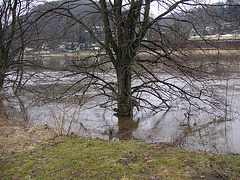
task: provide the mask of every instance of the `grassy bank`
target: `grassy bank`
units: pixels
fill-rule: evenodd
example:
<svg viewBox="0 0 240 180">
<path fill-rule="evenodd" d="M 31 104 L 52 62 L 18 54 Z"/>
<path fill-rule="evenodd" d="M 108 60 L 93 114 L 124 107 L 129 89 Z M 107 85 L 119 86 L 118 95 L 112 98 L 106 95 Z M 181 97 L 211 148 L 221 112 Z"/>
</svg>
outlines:
<svg viewBox="0 0 240 180">
<path fill-rule="evenodd" d="M 221 155 L 217 155 L 205 152 L 186 150 L 175 146 L 171 144 L 148 144 L 141 142 L 132 141 L 118 142 L 108 142 L 99 140 L 80 137 L 57 137 L 50 133 L 52 135 L 46 135 L 49 130 L 35 130 L 32 134 L 28 134 L 31 128 L 26 128 L 13 126 L 1 127 L 1 142 L 8 137 L 8 141 L 1 145 L 1 160 L 0 169 L 1 179 L 179 179 L 240 179 L 240 156 Z M 12 144 L 9 142 L 14 140 L 14 134 L 19 132 L 23 128 L 29 138 L 27 143 L 20 143 L 22 139 L 19 139 Z M 11 134 L 6 135 L 4 132 L 12 128 Z"/>
</svg>

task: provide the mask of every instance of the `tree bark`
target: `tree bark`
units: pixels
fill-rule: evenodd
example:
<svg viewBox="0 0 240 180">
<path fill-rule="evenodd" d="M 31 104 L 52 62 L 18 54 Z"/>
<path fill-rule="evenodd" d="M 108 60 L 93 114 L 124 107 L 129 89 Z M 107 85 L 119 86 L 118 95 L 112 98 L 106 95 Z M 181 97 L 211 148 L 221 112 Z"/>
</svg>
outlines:
<svg viewBox="0 0 240 180">
<path fill-rule="evenodd" d="M 119 116 L 131 116 L 133 107 L 131 101 L 131 73 L 132 75 L 131 65 L 126 63 L 124 64 L 126 65 L 120 66 L 117 69 L 116 67 L 117 72 L 118 88 L 118 94 L 117 101 L 118 107 L 117 112 Z"/>
</svg>

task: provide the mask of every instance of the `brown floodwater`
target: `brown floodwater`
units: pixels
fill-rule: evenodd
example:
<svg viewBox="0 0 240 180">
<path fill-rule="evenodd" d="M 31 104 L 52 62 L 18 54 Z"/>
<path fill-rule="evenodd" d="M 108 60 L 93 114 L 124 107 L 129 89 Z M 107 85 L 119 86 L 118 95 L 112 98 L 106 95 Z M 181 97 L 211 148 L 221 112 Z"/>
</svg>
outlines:
<svg viewBox="0 0 240 180">
<path fill-rule="evenodd" d="M 99 97 L 89 100 L 82 106 L 76 103 L 76 98 L 59 100 L 55 101 L 45 99 L 41 101 L 29 92 L 21 97 L 26 104 L 27 113 L 31 124 L 43 125 L 47 124 L 47 126 L 54 129 L 61 134 L 69 134 L 73 133 L 77 135 L 113 141 L 124 140 L 130 140 L 134 139 L 150 143 L 165 142 L 172 142 L 182 147 L 189 149 L 196 149 L 218 153 L 233 154 L 240 154 L 240 118 L 238 110 L 240 105 L 240 79 L 238 75 L 234 75 L 226 80 L 217 81 L 217 85 L 213 84 L 211 87 L 216 89 L 217 92 L 222 95 L 227 95 L 226 111 L 217 111 L 211 107 L 207 107 L 207 111 L 202 109 L 191 107 L 191 110 L 188 104 L 180 99 L 173 101 L 170 110 L 163 109 L 157 113 L 153 113 L 145 108 L 138 111 L 134 109 L 133 117 L 118 117 L 114 115 L 113 108 L 104 108 L 98 105 L 103 99 Z M 59 80 L 57 72 L 48 72 L 53 76 L 44 77 L 29 81 L 25 84 L 32 90 L 37 89 L 49 96 L 56 95 L 56 89 L 60 89 L 69 83 L 73 83 L 75 80 L 67 77 L 61 79 L 64 86 L 57 85 L 53 86 L 48 85 L 49 82 Z M 12 99 L 4 102 L 5 105 L 20 110 L 17 100 Z M 153 102 L 158 100 L 151 96 L 147 96 L 148 100 Z M 11 95 L 11 90 L 9 89 L 7 94 Z M 227 85 L 228 88 L 219 88 Z M 94 90 L 88 94 L 95 93 Z"/>
</svg>

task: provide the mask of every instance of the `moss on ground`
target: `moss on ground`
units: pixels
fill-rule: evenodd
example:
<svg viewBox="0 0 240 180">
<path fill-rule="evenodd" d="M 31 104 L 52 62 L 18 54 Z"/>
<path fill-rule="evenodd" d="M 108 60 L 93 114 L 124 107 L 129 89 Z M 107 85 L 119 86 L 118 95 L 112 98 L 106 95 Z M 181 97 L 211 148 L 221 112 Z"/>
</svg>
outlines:
<svg viewBox="0 0 240 180">
<path fill-rule="evenodd" d="M 148 144 L 141 142 L 132 141 L 116 142 L 110 142 L 80 137 L 57 137 L 53 139 L 48 139 L 46 143 L 39 144 L 30 149 L 26 148 L 10 153 L 2 153 L 0 164 L 0 169 L 1 179 L 123 179 L 199 179 L 240 179 L 240 156 L 224 155 L 218 155 L 206 152 L 187 150 L 177 147 L 171 144 L 165 144 L 161 143 L 155 144 Z"/>
</svg>

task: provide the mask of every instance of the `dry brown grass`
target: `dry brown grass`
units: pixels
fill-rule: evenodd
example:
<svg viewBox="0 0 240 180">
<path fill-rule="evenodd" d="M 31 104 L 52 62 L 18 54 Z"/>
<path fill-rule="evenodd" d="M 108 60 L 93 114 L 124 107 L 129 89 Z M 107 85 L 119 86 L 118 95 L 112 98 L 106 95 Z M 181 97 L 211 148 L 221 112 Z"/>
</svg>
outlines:
<svg viewBox="0 0 240 180">
<path fill-rule="evenodd" d="M 56 133 L 53 131 L 49 129 L 45 129 L 44 127 L 39 126 L 27 127 L 19 125 L 15 125 L 10 123 L 2 122 L 0 122 L 0 152 L 1 156 L 8 155 L 16 153 L 23 151 L 33 150 L 36 146 L 49 143 L 48 142 L 48 140 L 54 139 L 56 137 Z"/>
<path fill-rule="evenodd" d="M 215 55 L 213 54 L 217 55 L 215 54 L 226 55 L 240 55 L 240 50 L 233 50 L 217 49 L 195 49 L 193 50 L 184 50 L 184 52 L 186 52 L 188 54 L 210 54 Z"/>
<path fill-rule="evenodd" d="M 166 72 L 177 73 L 179 65 L 183 65 L 188 72 L 189 69 L 194 70 L 191 72 L 195 75 L 203 76 L 208 75 L 214 75 L 225 76 L 226 74 L 240 72 L 240 50 L 215 49 L 182 49 L 178 51 L 174 51 L 169 54 L 174 60 L 173 62 L 171 59 L 165 58 L 160 58 L 156 53 L 144 52 L 140 52 L 137 57 L 142 60 L 146 60 L 155 61 L 158 59 L 158 65 L 154 64 L 152 67 L 151 65 L 147 68 L 152 70 L 157 69 L 159 73 L 159 71 Z M 157 52 L 164 55 L 162 51 Z"/>
</svg>

